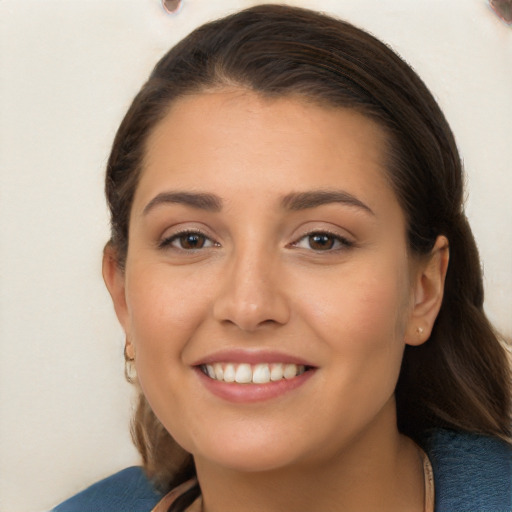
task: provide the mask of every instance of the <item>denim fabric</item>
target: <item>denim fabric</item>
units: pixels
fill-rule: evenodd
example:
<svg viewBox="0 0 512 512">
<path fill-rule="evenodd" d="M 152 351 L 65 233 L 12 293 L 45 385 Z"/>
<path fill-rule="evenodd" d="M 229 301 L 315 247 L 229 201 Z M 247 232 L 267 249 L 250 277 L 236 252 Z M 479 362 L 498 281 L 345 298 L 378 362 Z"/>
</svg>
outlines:
<svg viewBox="0 0 512 512">
<path fill-rule="evenodd" d="M 129 467 L 105 479 L 98 482 L 67 500 L 56 507 L 49 512 L 150 512 L 162 497 L 160 493 L 156 492 L 140 467 Z"/>
<path fill-rule="evenodd" d="M 479 435 L 440 430 L 433 433 L 424 446 L 432 464 L 435 484 L 436 512 L 512 512 L 512 447 L 497 439 Z"/>
</svg>

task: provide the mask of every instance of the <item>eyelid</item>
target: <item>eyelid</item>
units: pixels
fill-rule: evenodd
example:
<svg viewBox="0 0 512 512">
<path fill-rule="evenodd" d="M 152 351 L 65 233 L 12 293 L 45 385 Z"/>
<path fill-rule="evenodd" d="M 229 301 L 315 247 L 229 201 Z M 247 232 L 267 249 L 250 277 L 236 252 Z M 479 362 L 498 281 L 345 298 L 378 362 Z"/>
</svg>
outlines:
<svg viewBox="0 0 512 512">
<path fill-rule="evenodd" d="M 201 247 L 197 249 L 185 249 L 178 247 L 173 247 L 172 242 L 178 239 L 182 236 L 188 234 L 196 234 L 205 237 L 208 241 L 212 242 L 212 245 L 206 248 L 207 249 L 220 246 L 220 244 L 214 240 L 212 236 L 209 235 L 204 231 L 198 228 L 185 227 L 178 230 L 170 234 L 159 239 L 156 246 L 160 249 L 166 249 L 170 248 L 186 252 L 191 252 L 200 250 L 205 248 Z"/>
<path fill-rule="evenodd" d="M 315 235 L 326 235 L 331 237 L 335 239 L 342 247 L 338 247 L 324 250 L 325 251 L 316 250 L 312 248 L 307 248 L 307 249 L 317 253 L 322 252 L 334 252 L 339 250 L 348 249 L 355 245 L 355 241 L 348 237 L 344 236 L 329 229 L 316 228 L 309 231 L 303 234 L 290 244 L 293 247 L 302 248 L 298 246 L 302 240 Z"/>
</svg>

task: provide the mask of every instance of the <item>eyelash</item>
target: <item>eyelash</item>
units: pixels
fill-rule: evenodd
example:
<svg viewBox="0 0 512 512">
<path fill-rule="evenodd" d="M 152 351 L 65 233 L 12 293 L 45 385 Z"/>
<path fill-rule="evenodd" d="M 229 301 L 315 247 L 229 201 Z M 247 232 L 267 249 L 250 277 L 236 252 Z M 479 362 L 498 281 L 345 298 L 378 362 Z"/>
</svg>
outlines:
<svg viewBox="0 0 512 512">
<path fill-rule="evenodd" d="M 184 237 L 196 236 L 200 237 L 204 239 L 204 243 L 211 242 L 211 245 L 206 248 L 214 247 L 220 245 L 214 241 L 204 233 L 198 230 L 185 230 L 174 234 L 162 240 L 158 243 L 158 248 L 161 249 L 169 248 L 170 247 L 177 250 L 186 251 L 195 251 L 200 250 L 205 248 L 204 246 L 197 248 L 188 248 L 172 246 L 174 242 L 186 238 Z"/>
<path fill-rule="evenodd" d="M 304 235 L 289 245 L 292 247 L 309 249 L 317 253 L 326 252 L 333 252 L 353 247 L 354 243 L 346 238 L 336 234 L 326 231 L 313 231 Z M 160 241 L 158 245 L 158 249 L 164 249 L 169 247 L 183 251 L 196 251 L 213 247 L 219 247 L 220 245 L 205 234 L 198 230 L 184 230 L 166 238 Z M 209 242 L 211 244 L 206 247 L 203 246 L 196 248 L 175 247 L 172 243 L 192 236 L 202 237 L 204 244 Z M 332 246 L 325 248 L 312 248 L 311 243 L 312 237 L 324 237 L 328 242 L 332 240 Z M 309 247 L 300 247 L 300 242 L 310 239 L 308 243 Z"/>
<path fill-rule="evenodd" d="M 342 236 L 326 231 L 318 230 L 320 231 L 313 231 L 304 235 L 295 242 L 291 244 L 293 247 L 302 248 L 298 245 L 303 241 L 309 239 L 308 248 L 316 253 L 327 252 L 334 252 L 350 248 L 354 246 L 354 242 L 353 242 Z M 332 246 L 325 249 L 316 249 L 311 246 L 311 241 L 312 237 L 324 237 L 328 239 L 333 242 L 334 247 Z"/>
</svg>

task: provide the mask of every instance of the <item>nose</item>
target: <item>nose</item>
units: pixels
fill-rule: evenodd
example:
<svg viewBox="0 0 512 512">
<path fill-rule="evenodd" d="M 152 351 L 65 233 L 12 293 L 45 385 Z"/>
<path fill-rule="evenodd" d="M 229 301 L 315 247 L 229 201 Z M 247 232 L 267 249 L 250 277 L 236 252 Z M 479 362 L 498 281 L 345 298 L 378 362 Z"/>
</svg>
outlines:
<svg viewBox="0 0 512 512">
<path fill-rule="evenodd" d="M 289 303 L 285 293 L 283 282 L 279 278 L 277 260 L 278 256 L 266 253 L 262 250 L 259 254 L 255 251 L 247 250 L 235 256 L 229 264 L 223 277 L 221 287 L 214 304 L 213 313 L 216 320 L 222 323 L 235 325 L 241 330 L 249 332 L 257 330 L 263 326 L 272 325 L 276 326 L 285 324 L 289 321 L 290 313 Z"/>
</svg>

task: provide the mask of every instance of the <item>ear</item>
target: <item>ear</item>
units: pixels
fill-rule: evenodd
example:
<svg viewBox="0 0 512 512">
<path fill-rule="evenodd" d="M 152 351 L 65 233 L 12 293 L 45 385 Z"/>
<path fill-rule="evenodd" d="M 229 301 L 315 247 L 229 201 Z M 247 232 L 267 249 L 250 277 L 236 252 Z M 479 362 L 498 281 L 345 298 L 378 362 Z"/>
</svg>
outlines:
<svg viewBox="0 0 512 512">
<path fill-rule="evenodd" d="M 130 359 L 134 357 L 132 344 L 128 341 L 129 335 L 129 322 L 130 316 L 126 300 L 125 287 L 125 275 L 122 269 L 120 268 L 117 250 L 109 243 L 104 247 L 102 266 L 102 270 L 103 278 L 112 300 L 116 315 L 127 337 L 125 352 Z"/>
<path fill-rule="evenodd" d="M 405 334 L 405 342 L 410 345 L 417 346 L 427 341 L 430 336 L 435 320 L 441 307 L 444 291 L 444 286 L 449 260 L 449 245 L 446 236 L 439 236 L 429 256 L 418 263 L 414 275 L 413 304 Z"/>
</svg>

